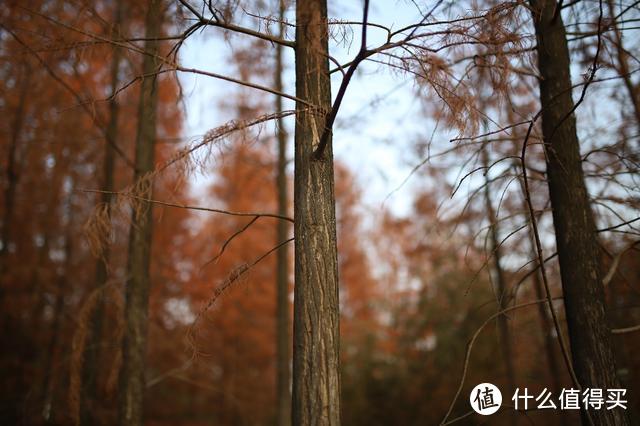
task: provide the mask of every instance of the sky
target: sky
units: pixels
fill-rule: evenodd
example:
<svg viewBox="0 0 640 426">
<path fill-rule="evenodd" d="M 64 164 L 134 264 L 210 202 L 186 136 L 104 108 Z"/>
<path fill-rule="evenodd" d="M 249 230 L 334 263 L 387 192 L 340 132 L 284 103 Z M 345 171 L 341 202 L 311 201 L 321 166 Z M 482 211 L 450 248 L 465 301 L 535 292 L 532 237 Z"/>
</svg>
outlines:
<svg viewBox="0 0 640 426">
<path fill-rule="evenodd" d="M 426 181 L 411 173 L 415 166 L 421 163 L 425 153 L 416 151 L 418 143 L 433 138 L 434 152 L 452 147 L 450 140 L 456 133 L 436 124 L 424 110 L 424 101 L 417 98 L 413 78 L 382 65 L 365 61 L 358 69 L 348 88 L 334 127 L 334 151 L 336 159 L 347 164 L 363 190 L 363 200 L 371 212 L 382 211 L 382 205 L 398 216 L 410 215 L 416 189 Z M 181 73 L 180 78 L 185 93 L 186 117 L 185 134 L 195 138 L 235 117 L 234 112 L 220 106 L 222 102 L 237 93 L 237 85 L 208 77 Z M 233 76 L 237 73 L 229 61 L 235 44 L 248 36 L 238 35 L 229 42 L 224 41 L 219 28 L 208 28 L 189 37 L 181 51 L 182 66 Z M 617 103 L 614 108 L 608 108 L 611 85 L 622 86 L 616 81 L 606 84 L 595 84 L 590 87 L 585 101 L 578 110 L 578 130 L 584 151 L 594 144 L 601 144 L 603 139 L 616 137 L 608 124 L 620 119 Z M 433 6 L 434 2 L 416 2 L 409 0 L 372 0 L 370 7 L 369 21 L 396 29 L 421 20 L 417 4 Z M 329 18 L 350 21 L 362 21 L 362 2 L 358 0 L 329 1 Z M 360 26 L 353 26 L 349 45 L 337 40 L 330 41 L 330 54 L 341 63 L 349 62 L 356 54 L 360 44 Z M 295 95 L 294 57 L 291 49 L 285 49 L 285 92 Z M 478 173 L 464 181 L 464 186 L 456 196 L 457 200 L 465 200 L 468 191 L 478 185 L 484 176 Z M 385 31 L 370 29 L 367 44 L 370 49 L 385 42 Z M 241 25 L 257 28 L 258 21 L 239 11 L 237 16 Z M 580 82 L 586 68 L 575 62 L 572 71 L 574 81 Z M 334 98 L 340 84 L 341 74 L 337 72 L 332 75 L 332 90 Z M 462 160 L 459 168 L 454 164 L 449 173 L 451 182 L 455 181 L 462 167 Z M 204 187 L 210 176 L 194 181 L 195 191 Z M 275 55 L 275 49 L 258 50 L 255 55 Z M 293 136 L 293 121 L 290 117 L 286 122 L 289 134 Z M 284 109 L 293 109 L 294 103 L 285 99 Z M 289 140 L 289 158 L 293 158 L 293 141 Z M 286 18 L 293 21 L 293 11 L 291 7 Z M 580 90 L 574 90 L 574 99 L 580 97 Z M 597 187 L 590 183 L 592 191 L 598 191 Z M 448 205 L 455 208 L 455 200 Z M 461 8 L 463 3 L 456 3 L 456 7 Z M 457 14 L 468 12 L 458 9 Z M 286 38 L 293 39 L 292 32 Z M 428 163 L 421 168 L 431 167 Z M 193 5 L 200 0 L 192 0 Z M 440 108 L 434 103 L 431 107 Z"/>
</svg>

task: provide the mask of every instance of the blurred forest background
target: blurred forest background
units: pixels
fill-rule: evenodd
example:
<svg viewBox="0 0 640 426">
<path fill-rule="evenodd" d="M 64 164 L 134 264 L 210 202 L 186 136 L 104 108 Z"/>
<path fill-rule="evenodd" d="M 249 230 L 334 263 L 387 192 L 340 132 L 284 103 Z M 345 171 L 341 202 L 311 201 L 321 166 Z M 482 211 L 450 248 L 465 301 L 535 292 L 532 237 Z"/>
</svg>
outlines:
<svg viewBox="0 0 640 426">
<path fill-rule="evenodd" d="M 323 1 L 77 0 L 4 0 L 0 9 L 0 395 L 0 424 L 86 424 L 211 425 L 289 425 L 293 389 L 294 424 L 338 424 L 323 417 L 306 423 L 294 414 L 313 393 L 296 384 L 305 367 L 293 360 L 304 348 L 315 349 L 294 334 L 294 291 L 301 272 L 310 271 L 310 288 L 324 288 L 325 280 L 313 278 L 314 267 L 338 270 L 340 304 L 319 306 L 315 324 L 320 334 L 338 324 L 324 315 L 339 315 L 339 343 L 320 348 L 339 350 L 339 371 L 316 370 L 321 378 L 341 377 L 331 395 L 344 425 L 513 424 L 579 424 L 579 410 L 513 410 L 512 392 L 526 387 L 537 396 L 546 387 L 557 397 L 563 387 L 627 388 L 627 420 L 596 418 L 595 424 L 640 424 L 640 190 L 640 3 L 629 0 L 535 1 L 382 1 L 364 2 L 329 2 L 324 36 L 312 26 L 296 32 L 296 24 L 322 10 Z M 325 193 L 293 176 L 312 163 L 330 165 L 329 178 L 328 234 L 337 233 L 337 264 L 322 250 L 301 255 L 307 236 L 299 222 L 319 212 L 294 209 L 294 198 L 322 201 Z M 309 75 L 331 71 L 332 91 L 322 93 L 336 117 L 323 160 L 294 160 L 315 95 L 298 86 Z M 504 408 L 488 419 L 473 413 L 467 399 L 472 387 L 486 381 L 502 389 Z M 569 172 L 554 141 L 569 147 L 572 128 L 580 145 L 568 197 L 555 187 Z M 571 61 L 562 68 L 562 43 Z M 585 218 L 583 229 L 573 228 L 576 218 Z M 329 56 L 318 41 L 328 41 Z"/>
</svg>

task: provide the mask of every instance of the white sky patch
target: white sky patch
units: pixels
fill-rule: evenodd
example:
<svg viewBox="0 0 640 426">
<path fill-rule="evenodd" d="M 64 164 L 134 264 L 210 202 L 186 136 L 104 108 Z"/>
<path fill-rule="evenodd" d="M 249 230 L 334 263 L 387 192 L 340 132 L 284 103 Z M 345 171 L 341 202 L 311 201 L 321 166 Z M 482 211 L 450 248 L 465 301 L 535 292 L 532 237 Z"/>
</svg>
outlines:
<svg viewBox="0 0 640 426">
<path fill-rule="evenodd" d="M 193 311 L 192 311 L 190 303 L 186 299 L 176 298 L 169 298 L 165 303 L 165 308 L 171 320 L 176 325 L 188 325 L 194 322 L 196 317 Z"/>
</svg>

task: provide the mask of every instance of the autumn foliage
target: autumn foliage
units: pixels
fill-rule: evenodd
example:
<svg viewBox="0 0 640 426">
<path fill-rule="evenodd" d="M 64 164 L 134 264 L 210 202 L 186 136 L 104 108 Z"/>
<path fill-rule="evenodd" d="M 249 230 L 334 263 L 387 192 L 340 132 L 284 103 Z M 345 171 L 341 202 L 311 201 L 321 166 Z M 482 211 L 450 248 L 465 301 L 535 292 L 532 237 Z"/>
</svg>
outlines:
<svg viewBox="0 0 640 426">
<path fill-rule="evenodd" d="M 286 215 L 278 214 L 278 117 L 291 147 L 295 126 L 324 121 L 328 113 L 294 95 L 293 56 L 284 55 L 283 88 L 274 90 L 275 44 L 294 48 L 294 3 L 282 2 L 286 18 L 284 33 L 276 35 L 278 2 L 252 1 L 226 2 L 160 1 L 161 23 L 156 73 L 144 74 L 146 1 L 7 1 L 0 11 L 0 342 L 0 424 L 117 424 L 126 322 L 124 318 L 130 234 L 142 205 L 153 209 L 143 406 L 145 425 L 277 425 L 277 278 L 278 222 L 287 223 L 289 337 L 293 331 L 296 258 L 293 247 L 303 239 L 293 231 L 302 195 L 315 202 L 331 192 L 335 206 L 335 224 L 304 223 L 310 229 L 336 227 L 339 293 L 340 417 L 345 425 L 481 424 L 484 419 L 469 410 L 468 394 L 477 383 L 491 382 L 503 389 L 525 386 L 534 393 L 576 386 L 568 358 L 577 350 L 562 298 L 568 289 L 556 205 L 551 204 L 549 139 L 553 139 L 538 90 L 541 66 L 535 49 L 543 38 L 530 12 L 548 2 L 428 2 L 427 10 L 411 7 L 418 23 L 399 30 L 370 22 L 367 45 L 354 81 L 382 73 L 406 85 L 417 108 L 409 123 L 388 123 L 393 132 L 383 149 L 404 155 L 403 181 L 388 183 L 382 192 L 338 147 L 347 138 L 362 144 L 356 155 L 376 159 L 364 128 L 381 124 L 364 117 L 376 108 L 394 117 L 383 97 L 369 105 L 343 106 L 351 116 L 333 123 L 333 148 L 307 163 L 326 174 L 330 163 L 334 182 L 316 194 L 293 187 L 314 177 L 294 175 L 293 147 L 286 152 Z M 598 266 L 616 379 L 627 392 L 627 416 L 638 422 L 640 406 L 638 217 L 638 184 L 640 111 L 636 30 L 626 28 L 640 16 L 637 6 L 603 2 L 553 2 L 562 10 L 573 84 L 574 111 L 559 111 L 575 120 L 578 164 L 595 228 L 587 236 L 598 247 L 592 263 Z M 158 78 L 154 170 L 134 179 L 140 88 L 148 78 Z M 511 393 L 504 391 L 504 406 L 490 424 L 578 424 L 580 411 L 512 411 Z M 348 57 L 356 52 L 362 25 L 341 16 L 343 4 L 330 1 L 328 44 Z M 197 72 L 189 66 L 185 46 L 197 36 L 200 44 L 223 49 L 226 63 L 214 71 Z M 351 62 L 329 57 L 334 93 L 311 93 L 332 100 Z M 190 97 L 203 81 L 216 81 L 213 99 L 199 112 Z M 194 136 L 190 113 L 211 130 Z M 285 91 L 283 111 L 274 111 L 274 98 Z M 307 262 L 332 263 L 318 255 Z M 302 56 L 321 48 L 311 43 Z M 321 134 L 309 138 L 315 150 Z M 386 11 L 386 2 L 371 2 Z"/>
</svg>

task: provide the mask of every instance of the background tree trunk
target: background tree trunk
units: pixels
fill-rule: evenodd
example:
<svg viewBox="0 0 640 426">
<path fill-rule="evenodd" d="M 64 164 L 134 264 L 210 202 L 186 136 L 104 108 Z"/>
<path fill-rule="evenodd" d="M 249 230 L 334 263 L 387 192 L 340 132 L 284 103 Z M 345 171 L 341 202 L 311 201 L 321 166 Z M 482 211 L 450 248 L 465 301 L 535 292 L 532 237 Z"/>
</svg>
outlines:
<svg viewBox="0 0 640 426">
<path fill-rule="evenodd" d="M 551 392 L 555 395 L 560 395 L 563 386 L 561 386 L 563 374 L 558 363 L 556 352 L 554 348 L 556 344 L 553 334 L 554 327 L 552 314 L 547 303 L 539 303 L 537 306 L 539 325 L 540 330 L 542 334 L 544 348 L 547 360 L 547 375 L 548 379 L 551 384 Z M 547 298 L 541 275 L 540 268 L 533 272 L 532 279 L 536 300 L 542 300 Z M 532 260 L 537 258 L 534 229 L 530 220 L 528 226 L 530 241 L 530 256 Z M 564 425 L 568 424 L 567 413 L 563 410 L 560 416 L 560 423 Z M 525 194 L 524 179 L 519 179 L 520 186 L 523 194 Z M 523 211 L 527 211 L 528 207 L 527 200 L 523 196 Z"/>
<path fill-rule="evenodd" d="M 63 330 L 65 301 L 65 295 L 71 283 L 72 278 L 73 238 L 74 211 L 71 199 L 74 191 L 72 190 L 65 200 L 65 209 L 69 217 L 64 236 L 64 261 L 62 271 L 57 278 L 56 288 L 56 296 L 52 314 L 51 335 L 47 350 L 43 354 L 44 358 L 43 363 L 44 380 L 42 387 L 42 410 L 41 414 L 45 424 L 55 423 L 54 407 L 56 396 L 56 382 L 58 379 L 60 369 L 55 365 L 58 363 L 61 350 L 61 344 L 64 340 Z"/>
<path fill-rule="evenodd" d="M 611 345 L 610 328 L 606 317 L 604 295 L 594 221 L 590 206 L 582 168 L 574 114 L 567 115 L 574 107 L 571 91 L 570 60 L 566 35 L 561 13 L 554 17 L 557 2 L 549 0 L 531 0 L 532 10 L 537 40 L 538 65 L 540 74 L 540 95 L 542 111 L 542 126 L 546 152 L 548 180 L 567 320 L 574 370 L 582 388 L 620 388 L 620 383 L 616 375 L 615 361 Z M 596 425 L 628 425 L 629 421 L 624 410 L 592 410 L 588 413 Z"/>
<path fill-rule="evenodd" d="M 22 77 L 19 99 L 14 118 L 12 122 L 10 139 L 7 156 L 6 175 L 6 179 L 4 191 L 4 204 L 2 216 L 2 229 L 0 237 L 2 244 L 0 247 L 0 284 L 5 278 L 5 274 L 7 271 L 7 265 L 12 235 L 11 234 L 16 192 L 19 180 L 18 168 L 19 168 L 18 148 L 25 120 L 27 96 L 31 81 L 31 69 L 28 63 L 23 65 L 25 73 Z M 4 286 L 0 285 L 0 305 L 1 307 L 4 300 Z"/>
<path fill-rule="evenodd" d="M 633 110 L 637 126 L 640 130 L 640 95 L 638 92 L 638 86 L 633 83 L 632 76 L 628 62 L 629 52 L 624 48 L 622 34 L 616 18 L 614 0 L 607 0 L 611 20 L 610 23 L 612 29 L 615 42 L 616 54 L 614 58 L 614 65 L 623 81 L 633 106 Z"/>
<path fill-rule="evenodd" d="M 292 420 L 294 425 L 340 425 L 339 330 L 339 308 L 335 205 L 332 149 L 330 141 L 320 160 L 311 159 L 324 128 L 326 112 L 331 108 L 330 79 L 328 61 L 328 34 L 326 0 L 301 0 L 296 3 L 296 92 L 298 97 L 311 103 L 317 108 L 313 111 L 299 112 L 296 119 L 295 142 L 294 209 L 295 225 L 295 274 Z M 298 103 L 297 109 L 305 109 L 305 105 Z"/>
<path fill-rule="evenodd" d="M 489 162 L 487 149 L 489 144 L 484 144 L 481 154 L 483 166 L 487 172 L 485 172 L 484 198 L 487 217 L 489 224 L 489 230 L 494 269 L 499 310 L 504 311 L 508 306 L 510 298 L 507 289 L 507 285 L 504 271 L 501 264 L 502 255 L 497 222 L 491 199 L 491 182 L 488 174 Z M 507 394 L 512 395 L 516 388 L 514 363 L 512 349 L 512 345 L 507 315 L 503 313 L 497 317 L 498 329 L 502 354 L 504 363 L 508 389 Z M 516 413 L 511 413 L 510 418 L 510 424 L 515 424 L 517 420 Z"/>
<path fill-rule="evenodd" d="M 119 425 L 141 425 L 143 421 L 144 375 L 148 319 L 148 304 L 150 281 L 150 255 L 152 232 L 152 207 L 150 203 L 133 201 L 132 223 L 129 240 L 128 272 L 125 293 L 125 329 L 122 348 L 123 361 L 120 373 L 119 406 Z M 146 17 L 145 51 L 149 53 L 143 57 L 143 78 L 141 86 L 135 153 L 135 179 L 137 195 L 143 198 L 152 198 L 152 180 L 149 175 L 154 169 L 154 149 L 156 134 L 157 78 L 154 74 L 158 69 L 158 61 L 154 55 L 158 54 L 161 23 L 161 0 L 150 0 Z"/>
<path fill-rule="evenodd" d="M 108 268 L 110 256 L 108 244 L 105 246 L 102 256 L 96 261 L 96 289 L 98 296 L 97 304 L 91 319 L 89 336 L 85 351 L 82 378 L 82 390 L 80 394 L 80 420 L 82 425 L 91 425 L 96 423 L 92 406 L 98 399 L 97 377 L 100 366 L 100 359 L 102 335 L 102 328 L 105 303 L 103 295 L 103 291 L 108 279 Z M 115 96 L 119 82 L 119 73 L 121 58 L 121 49 L 114 45 L 111 64 L 111 89 L 112 97 L 109 101 L 109 121 L 106 131 L 106 139 L 103 166 L 103 179 L 101 201 L 106 208 L 108 219 L 111 219 L 111 200 L 112 196 L 110 192 L 114 190 L 115 151 L 113 147 L 117 144 L 119 106 Z M 112 39 L 119 37 L 122 18 L 122 1 L 118 0 L 115 4 L 114 19 L 112 30 Z"/>
<path fill-rule="evenodd" d="M 277 269 L 276 273 L 277 287 L 276 315 L 277 329 L 276 345 L 277 359 L 276 373 L 277 377 L 277 425 L 282 426 L 290 425 L 291 417 L 290 373 L 289 292 L 288 244 L 284 244 L 277 252 Z M 286 158 L 287 150 L 287 134 L 284 125 L 284 121 L 281 117 L 277 122 L 278 154 L 277 177 L 278 215 L 287 216 L 288 199 L 287 192 Z M 282 74 L 283 70 L 283 48 L 280 44 L 276 46 L 275 90 L 283 92 Z M 289 227 L 287 221 L 277 220 L 277 245 L 286 240 Z M 284 21 L 285 4 L 284 0 L 279 0 L 279 34 L 282 39 L 285 34 Z M 276 111 L 282 111 L 283 107 L 282 97 L 278 96 L 276 100 Z"/>
</svg>

